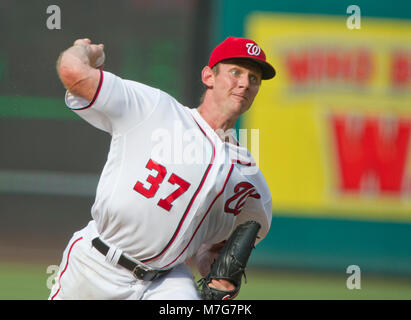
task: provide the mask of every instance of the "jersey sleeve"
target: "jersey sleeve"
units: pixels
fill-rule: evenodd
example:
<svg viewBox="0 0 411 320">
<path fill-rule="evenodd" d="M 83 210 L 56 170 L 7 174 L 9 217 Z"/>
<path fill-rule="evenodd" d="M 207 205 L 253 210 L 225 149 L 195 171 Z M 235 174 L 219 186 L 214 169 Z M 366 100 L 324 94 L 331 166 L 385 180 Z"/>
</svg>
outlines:
<svg viewBox="0 0 411 320">
<path fill-rule="evenodd" d="M 148 86 L 137 82 L 123 79 L 107 71 L 101 71 L 99 84 L 94 97 L 91 102 L 73 95 L 67 91 L 65 98 L 66 105 L 77 114 L 95 127 L 111 134 L 124 132 L 143 121 L 148 117 L 158 104 L 160 94 L 160 90 Z"/>
</svg>

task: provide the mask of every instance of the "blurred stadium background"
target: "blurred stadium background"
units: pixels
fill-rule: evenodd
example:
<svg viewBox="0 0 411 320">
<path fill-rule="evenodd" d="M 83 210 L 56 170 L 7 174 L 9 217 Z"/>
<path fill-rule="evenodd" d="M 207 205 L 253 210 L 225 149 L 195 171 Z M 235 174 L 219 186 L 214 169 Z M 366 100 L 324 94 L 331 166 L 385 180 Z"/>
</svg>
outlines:
<svg viewBox="0 0 411 320">
<path fill-rule="evenodd" d="M 411 299 L 411 5 L 409 1 L 378 2 L 367 0 L 354 2 L 361 9 L 361 28 L 351 30 L 346 26 L 348 1 L 194 0 L 44 1 L 0 0 L 0 218 L 0 299 L 47 299 L 48 266 L 59 264 L 63 250 L 72 234 L 89 222 L 97 180 L 109 148 L 109 136 L 91 127 L 64 107 L 64 90 L 55 72 L 55 64 L 58 54 L 78 38 L 86 37 L 105 44 L 107 58 L 106 69 L 125 78 L 143 82 L 168 92 L 186 105 L 196 107 L 201 90 L 200 72 L 215 45 L 230 35 L 251 37 L 261 45 L 277 70 L 277 78 L 262 85 L 262 90 L 253 107 L 238 123 L 238 128 L 259 129 L 259 146 L 253 150 L 266 177 L 273 197 L 273 222 L 269 235 L 254 251 L 240 299 Z M 61 29 L 49 30 L 46 25 L 48 5 L 58 5 L 61 10 Z M 348 290 L 347 285 L 347 267 L 357 265 L 361 271 L 361 289 Z"/>
</svg>

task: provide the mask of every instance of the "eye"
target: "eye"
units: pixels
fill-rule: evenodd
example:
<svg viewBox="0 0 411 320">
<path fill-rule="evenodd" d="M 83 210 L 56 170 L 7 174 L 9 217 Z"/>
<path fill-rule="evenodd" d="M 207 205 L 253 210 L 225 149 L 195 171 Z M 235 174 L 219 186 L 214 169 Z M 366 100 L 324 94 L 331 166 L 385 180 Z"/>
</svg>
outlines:
<svg viewBox="0 0 411 320">
<path fill-rule="evenodd" d="M 249 75 L 251 76 L 249 78 L 251 83 L 255 84 L 259 84 L 260 82 L 260 81 L 257 76 L 253 75 Z"/>
<path fill-rule="evenodd" d="M 239 76 L 240 75 L 240 71 L 237 69 L 232 69 L 231 72 L 231 74 L 235 76 Z"/>
</svg>

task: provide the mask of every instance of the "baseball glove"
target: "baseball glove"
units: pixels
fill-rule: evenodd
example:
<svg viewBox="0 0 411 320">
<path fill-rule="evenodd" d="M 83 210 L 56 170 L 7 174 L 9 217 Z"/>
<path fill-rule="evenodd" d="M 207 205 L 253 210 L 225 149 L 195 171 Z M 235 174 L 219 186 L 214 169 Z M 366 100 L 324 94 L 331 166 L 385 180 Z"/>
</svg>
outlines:
<svg viewBox="0 0 411 320">
<path fill-rule="evenodd" d="M 236 228 L 224 245 L 218 257 L 211 266 L 211 269 L 208 275 L 199 281 L 199 289 L 203 300 L 232 300 L 238 293 L 241 286 L 242 275 L 244 274 L 247 263 L 257 237 L 257 234 L 261 226 L 257 221 L 247 221 Z M 235 289 L 228 291 L 213 288 L 208 285 L 212 279 L 224 279 L 231 282 L 235 287 Z"/>
</svg>

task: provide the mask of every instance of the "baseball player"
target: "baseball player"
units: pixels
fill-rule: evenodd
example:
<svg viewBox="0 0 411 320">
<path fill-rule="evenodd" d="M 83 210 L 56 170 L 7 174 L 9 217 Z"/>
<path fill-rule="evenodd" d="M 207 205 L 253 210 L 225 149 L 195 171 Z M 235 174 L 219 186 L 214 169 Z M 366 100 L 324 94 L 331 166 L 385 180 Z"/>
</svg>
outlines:
<svg viewBox="0 0 411 320">
<path fill-rule="evenodd" d="M 105 56 L 103 44 L 95 45 L 88 39 L 79 39 L 60 55 L 57 64 L 58 75 L 67 90 L 65 100 L 68 107 L 93 126 L 110 134 L 112 138 L 109 153 L 97 187 L 95 201 L 91 209 L 92 218 L 86 227 L 75 233 L 65 249 L 58 274 L 49 296 L 50 300 L 65 299 L 232 299 L 238 294 L 242 274 L 252 247 L 265 237 L 271 225 L 272 209 L 271 195 L 265 180 L 248 150 L 239 145 L 231 131 L 238 117 L 250 108 L 263 80 L 274 78 L 275 70 L 267 61 L 263 51 L 253 40 L 229 37 L 215 48 L 211 54 L 208 65 L 202 69 L 201 78 L 206 88 L 202 103 L 198 108 L 187 108 L 164 92 L 141 83 L 123 79 L 103 69 Z M 233 251 L 233 242 L 241 249 L 233 254 L 239 262 L 226 264 L 224 269 L 233 268 L 236 276 L 221 274 L 221 257 Z M 202 289 L 197 288 L 187 262 L 188 258 L 195 261 L 203 277 Z"/>
</svg>

